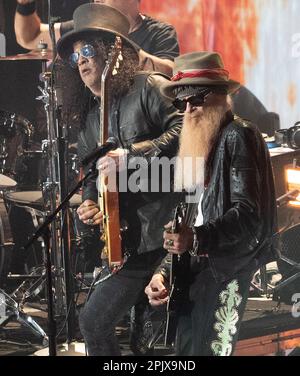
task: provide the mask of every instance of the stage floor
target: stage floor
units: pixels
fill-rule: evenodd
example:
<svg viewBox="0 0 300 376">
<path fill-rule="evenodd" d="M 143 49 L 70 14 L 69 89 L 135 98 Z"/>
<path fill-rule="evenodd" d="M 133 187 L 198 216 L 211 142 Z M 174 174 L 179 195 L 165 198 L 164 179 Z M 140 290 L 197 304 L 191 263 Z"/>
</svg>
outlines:
<svg viewBox="0 0 300 376">
<path fill-rule="evenodd" d="M 241 328 L 239 341 L 234 355 L 283 355 L 284 350 L 292 349 L 300 345 L 300 317 L 297 318 L 292 316 L 292 306 L 283 303 L 279 304 L 269 298 L 258 297 L 260 298 L 249 298 Z M 0 356 L 47 355 L 47 350 L 44 350 L 41 339 L 34 335 L 33 331 L 15 320 L 12 320 L 4 326 L 0 327 Z M 122 355 L 128 356 L 133 355 L 129 348 L 129 330 L 128 321 L 124 320 L 117 328 L 117 334 L 121 345 Z M 41 310 L 42 306 L 38 304 L 33 308 L 31 303 L 31 307 L 25 306 L 23 311 L 28 315 L 47 332 L 47 313 Z M 85 355 L 85 350 L 79 330 L 77 333 L 77 342 L 72 344 L 68 352 L 58 344 L 59 355 Z M 158 341 L 154 349 L 154 355 L 174 355 L 172 349 L 166 348 L 162 345 L 162 341 Z M 153 318 L 154 326 L 157 327 L 164 313 L 156 313 Z M 59 333 L 62 323 L 57 323 Z M 63 335 L 58 342 L 64 343 Z"/>
</svg>

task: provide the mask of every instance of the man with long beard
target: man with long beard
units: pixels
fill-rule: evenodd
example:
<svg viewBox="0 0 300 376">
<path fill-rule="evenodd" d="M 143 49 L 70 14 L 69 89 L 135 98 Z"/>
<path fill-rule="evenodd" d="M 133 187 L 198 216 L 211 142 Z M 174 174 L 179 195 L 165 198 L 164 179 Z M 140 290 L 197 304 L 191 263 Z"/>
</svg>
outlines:
<svg viewBox="0 0 300 376">
<path fill-rule="evenodd" d="M 203 158 L 204 172 L 199 178 L 193 166 L 193 172 L 176 173 L 176 184 L 190 191 L 203 184 L 204 190 L 198 209 L 198 216 L 194 225 L 180 224 L 176 234 L 170 232 L 171 223 L 167 223 L 164 235 L 164 246 L 169 253 L 154 275 L 145 290 L 150 303 L 154 306 L 165 304 L 168 300 L 168 281 L 170 269 L 170 255 L 190 255 L 189 269 L 185 274 L 186 300 L 178 309 L 176 351 L 177 355 L 231 355 L 234 349 L 247 299 L 252 274 L 261 265 L 274 258 L 272 243 L 273 236 L 276 231 L 276 209 L 272 171 L 268 151 L 260 133 L 254 125 L 233 115 L 227 95 L 238 87 L 238 83 L 229 79 L 229 73 L 224 69 L 221 57 L 216 53 L 202 52 L 183 55 L 175 60 L 176 74 L 170 83 L 163 85 L 162 89 L 163 94 L 174 99 L 174 103 L 180 110 L 185 112 L 184 123 L 180 138 L 179 159 L 192 158 L 195 166 L 198 158 Z"/>
</svg>

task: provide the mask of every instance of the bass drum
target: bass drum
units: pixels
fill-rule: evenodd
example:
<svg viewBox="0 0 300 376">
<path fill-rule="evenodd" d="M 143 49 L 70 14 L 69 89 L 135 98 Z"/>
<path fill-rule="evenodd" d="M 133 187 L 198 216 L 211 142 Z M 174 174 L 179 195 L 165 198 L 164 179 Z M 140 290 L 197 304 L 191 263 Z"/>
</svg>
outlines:
<svg viewBox="0 0 300 376">
<path fill-rule="evenodd" d="M 24 150 L 22 154 L 17 157 L 16 162 L 15 170 L 16 176 L 15 178 L 17 182 L 18 186 L 18 190 L 29 191 L 38 190 L 42 188 L 42 184 L 47 180 L 47 166 L 46 153 L 41 150 L 31 151 Z"/>
<path fill-rule="evenodd" d="M 4 280 L 8 272 L 11 258 L 11 253 L 14 245 L 7 211 L 3 200 L 0 198 L 0 286 L 1 288 L 3 278 Z"/>
<path fill-rule="evenodd" d="M 17 182 L 19 191 L 36 191 L 41 190 L 44 182 L 46 182 L 49 175 L 48 171 L 49 171 L 48 161 L 46 152 L 42 150 L 37 150 L 33 151 L 29 150 L 24 150 L 23 153 L 17 156 L 15 166 L 15 179 Z M 69 152 L 68 159 L 68 178 L 69 186 L 73 186 L 74 180 L 77 180 L 79 175 L 79 170 L 78 163 L 79 165 L 78 155 Z"/>
</svg>

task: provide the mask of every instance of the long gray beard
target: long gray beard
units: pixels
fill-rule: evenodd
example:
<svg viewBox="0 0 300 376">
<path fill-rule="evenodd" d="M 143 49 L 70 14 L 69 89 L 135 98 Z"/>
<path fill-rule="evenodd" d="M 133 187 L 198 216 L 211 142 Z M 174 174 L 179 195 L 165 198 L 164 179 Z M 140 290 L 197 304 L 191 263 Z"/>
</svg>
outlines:
<svg viewBox="0 0 300 376">
<path fill-rule="evenodd" d="M 219 131 L 222 119 L 229 107 L 227 106 L 217 106 L 204 108 L 204 113 L 198 116 L 194 113 L 185 113 L 180 139 L 180 146 L 176 161 L 174 187 L 176 191 L 182 191 L 183 189 L 190 192 L 196 189 L 203 190 L 204 185 L 205 167 L 205 163 L 214 141 Z"/>
</svg>

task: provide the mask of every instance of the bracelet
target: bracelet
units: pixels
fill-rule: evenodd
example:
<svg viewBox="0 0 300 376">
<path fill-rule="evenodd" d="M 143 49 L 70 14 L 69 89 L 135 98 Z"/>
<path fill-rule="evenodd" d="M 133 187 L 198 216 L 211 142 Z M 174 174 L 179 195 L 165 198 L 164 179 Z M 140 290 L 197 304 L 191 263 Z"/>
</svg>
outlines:
<svg viewBox="0 0 300 376">
<path fill-rule="evenodd" d="M 193 232 L 193 244 L 192 249 L 191 249 L 188 251 L 191 256 L 198 256 L 198 252 L 199 242 L 197 237 L 197 233 L 195 228 L 193 225 L 191 228 Z"/>
<path fill-rule="evenodd" d="M 140 156 L 140 155 L 133 145 L 132 143 L 131 145 L 127 146 L 128 152 L 129 155 L 132 156 Z"/>
<path fill-rule="evenodd" d="M 34 1 L 31 2 L 26 4 L 17 4 L 16 11 L 20 14 L 24 16 L 28 16 L 33 14 L 36 10 L 36 2 Z"/>
</svg>

